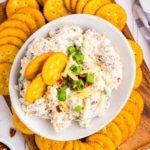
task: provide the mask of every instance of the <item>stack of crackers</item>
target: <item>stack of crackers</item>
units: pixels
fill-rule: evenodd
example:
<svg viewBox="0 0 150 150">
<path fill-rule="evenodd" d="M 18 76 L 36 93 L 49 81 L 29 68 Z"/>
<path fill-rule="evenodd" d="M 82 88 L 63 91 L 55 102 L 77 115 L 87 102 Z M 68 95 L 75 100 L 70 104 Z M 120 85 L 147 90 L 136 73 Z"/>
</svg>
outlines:
<svg viewBox="0 0 150 150">
<path fill-rule="evenodd" d="M 37 30 L 48 22 L 63 16 L 72 14 L 77 13 L 81 13 L 95 15 L 106 20 L 112 24 L 121 31 L 125 26 L 127 17 L 125 12 L 123 8 L 119 5 L 111 2 L 111 0 L 8 0 L 6 6 L 6 10 L 7 20 L 0 24 L 0 95 L 9 95 L 9 76 L 11 69 L 12 64 L 19 50 L 23 44 L 28 38 L 32 34 Z M 120 113 L 116 117 L 115 119 L 106 126 L 104 128 L 84 139 L 80 139 L 71 141 L 56 141 L 44 138 L 34 133 L 23 124 L 20 120 L 15 112 L 12 107 L 13 118 L 14 124 L 19 131 L 25 134 L 30 135 L 34 135 L 36 144 L 40 150 L 55 150 L 57 146 L 57 150 L 74 150 L 72 149 L 81 150 L 114 150 L 120 145 L 133 135 L 137 127 L 140 122 L 141 114 L 143 110 L 144 106 L 144 101 L 142 96 L 137 90 L 140 85 L 142 81 L 142 73 L 141 66 L 143 59 L 143 55 L 142 50 L 139 44 L 132 40 L 128 40 L 135 55 L 136 69 L 136 77 L 132 92 L 126 104 Z"/>
</svg>

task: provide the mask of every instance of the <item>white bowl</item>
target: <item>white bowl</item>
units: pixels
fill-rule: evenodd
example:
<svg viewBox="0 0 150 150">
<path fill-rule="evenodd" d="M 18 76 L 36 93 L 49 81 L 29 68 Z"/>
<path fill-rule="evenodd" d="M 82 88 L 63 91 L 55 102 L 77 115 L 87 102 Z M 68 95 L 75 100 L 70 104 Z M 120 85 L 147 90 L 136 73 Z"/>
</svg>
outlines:
<svg viewBox="0 0 150 150">
<path fill-rule="evenodd" d="M 36 133 L 47 138 L 58 140 L 70 140 L 79 139 L 90 135 L 102 128 L 110 122 L 121 110 L 125 104 L 131 92 L 134 83 L 135 75 L 135 65 L 134 56 L 128 42 L 122 33 L 112 25 L 106 21 L 98 17 L 91 15 L 79 14 L 75 14 L 60 18 L 49 23 L 48 23 L 33 34 L 24 44 L 17 55 L 14 61 L 10 75 L 10 80 L 9 84 L 10 96 L 12 104 L 17 114 L 24 124 Z M 20 61 L 23 56 L 26 49 L 28 45 L 35 37 L 40 36 L 44 37 L 47 36 L 48 31 L 52 29 L 56 29 L 61 26 L 66 24 L 72 24 L 77 25 L 84 29 L 94 28 L 96 31 L 105 35 L 110 39 L 118 54 L 120 55 L 123 68 L 123 77 L 122 82 L 117 90 L 113 91 L 111 99 L 110 98 L 111 103 L 109 108 L 103 117 L 93 119 L 88 128 L 84 129 L 80 127 L 75 123 L 72 122 L 72 125 L 64 132 L 60 133 L 56 133 L 53 128 L 51 124 L 47 121 L 34 116 L 30 116 L 26 117 L 21 107 L 21 104 L 18 99 L 19 97 L 18 93 L 14 87 L 17 83 L 20 67 Z"/>
<path fill-rule="evenodd" d="M 0 138 L 0 143 L 2 143 L 7 146 L 10 150 L 15 150 L 15 149 L 6 139 L 2 138 Z"/>
</svg>

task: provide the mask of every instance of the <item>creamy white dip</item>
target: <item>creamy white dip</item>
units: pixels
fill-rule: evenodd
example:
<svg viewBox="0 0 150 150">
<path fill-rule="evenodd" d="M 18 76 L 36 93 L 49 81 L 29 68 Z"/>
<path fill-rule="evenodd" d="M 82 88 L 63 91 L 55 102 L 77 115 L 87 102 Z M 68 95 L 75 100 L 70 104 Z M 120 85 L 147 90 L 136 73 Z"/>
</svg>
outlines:
<svg viewBox="0 0 150 150">
<path fill-rule="evenodd" d="M 66 130 L 70 126 L 72 121 L 76 121 L 82 128 L 87 128 L 93 118 L 103 116 L 109 107 L 110 103 L 110 99 L 112 91 L 118 87 L 122 80 L 122 67 L 119 56 L 112 45 L 110 40 L 104 35 L 97 33 L 94 29 L 89 29 L 85 31 L 78 26 L 70 25 L 63 25 L 59 29 L 50 31 L 48 37 L 45 38 L 41 37 L 36 38 L 29 44 L 24 56 L 21 60 L 21 65 L 20 76 L 18 80 L 18 85 L 20 97 L 20 102 L 22 103 L 22 107 L 24 111 L 27 115 L 35 115 L 48 120 L 51 122 L 56 132 L 61 132 Z M 86 86 L 82 89 L 78 90 L 74 90 L 69 87 L 66 88 L 66 100 L 61 102 L 58 98 L 58 90 L 60 87 L 59 83 L 61 80 L 51 86 L 47 86 L 47 90 L 43 96 L 39 98 L 33 103 L 28 103 L 25 98 L 26 91 L 31 82 L 24 78 L 24 73 L 25 69 L 30 61 L 40 55 L 47 52 L 51 51 L 58 52 L 62 52 L 68 55 L 68 49 L 71 45 L 77 48 L 84 56 L 84 60 L 79 64 L 74 60 L 73 60 L 71 55 L 69 56 L 69 62 L 66 67 L 70 67 L 73 65 L 77 65 L 81 66 L 83 70 L 82 70 L 81 74 L 91 74 L 94 79 L 93 83 Z M 79 76 L 75 75 L 69 70 L 65 68 L 64 72 L 62 72 L 62 78 L 71 78 L 71 80 L 79 80 Z"/>
</svg>

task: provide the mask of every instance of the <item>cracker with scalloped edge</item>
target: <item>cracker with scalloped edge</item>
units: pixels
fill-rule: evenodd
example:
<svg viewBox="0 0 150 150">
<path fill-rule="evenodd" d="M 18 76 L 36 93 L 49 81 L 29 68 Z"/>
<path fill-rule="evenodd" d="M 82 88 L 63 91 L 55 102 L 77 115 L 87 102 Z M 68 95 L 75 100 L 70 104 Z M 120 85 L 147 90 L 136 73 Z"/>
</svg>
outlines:
<svg viewBox="0 0 150 150">
<path fill-rule="evenodd" d="M 111 3 L 111 0 L 91 0 L 87 2 L 84 7 L 82 11 L 82 13 L 89 14 L 90 14 L 94 15 L 97 10 L 97 9 L 101 7 L 105 4 Z"/>
<path fill-rule="evenodd" d="M 4 44 L 6 45 L 1 45 L 0 48 L 0 63 L 13 63 L 14 60 L 19 50 L 19 48 L 13 45 L 9 44 Z"/>
<path fill-rule="evenodd" d="M 88 1 L 89 0 L 78 0 L 76 6 L 76 11 L 74 12 L 78 13 L 82 13 L 84 7 Z"/>
<path fill-rule="evenodd" d="M 60 17 L 65 16 L 69 14 L 70 14 L 66 8 L 65 7 L 62 0 L 47 0 L 44 5 L 43 12 L 45 17 L 47 21 L 51 21 Z"/>
<path fill-rule="evenodd" d="M 9 77 L 12 64 L 10 63 L 0 63 L 0 95 L 9 95 L 9 87 L 8 89 L 9 83 Z"/>
<path fill-rule="evenodd" d="M 61 73 L 65 67 L 66 63 L 67 63 L 67 59 L 68 59 L 66 55 L 62 52 L 56 52 L 52 54 L 45 62 L 42 69 L 42 73 L 43 81 L 48 85 L 53 85 L 60 77 Z"/>
<path fill-rule="evenodd" d="M 26 101 L 30 103 L 33 103 L 37 99 L 43 96 L 43 95 L 46 91 L 47 86 L 46 86 L 45 82 L 44 82 L 41 74 L 37 75 L 37 77 L 33 79 L 27 89 L 25 96 Z"/>
<path fill-rule="evenodd" d="M 122 30 L 124 27 L 126 23 L 127 17 L 126 13 L 123 7 L 119 5 L 114 3 L 109 3 L 111 4 L 106 4 L 101 7 L 96 11 L 95 15 L 100 17 L 106 20 L 112 24 L 120 30 Z"/>
<path fill-rule="evenodd" d="M 38 56 L 32 60 L 30 62 L 27 66 L 25 70 L 25 71 L 24 75 L 26 79 L 31 80 L 33 80 L 37 75 L 39 73 L 42 71 L 42 68 L 47 58 L 51 55 L 52 55 L 52 52 L 48 53 L 44 53 Z"/>
<path fill-rule="evenodd" d="M 134 89 L 140 88 L 138 87 L 141 85 L 143 77 L 142 69 L 140 67 L 136 69 L 136 75 L 133 88 Z"/>
<path fill-rule="evenodd" d="M 101 147 L 105 150 L 115 150 L 116 148 L 114 144 L 111 139 L 107 136 L 103 134 L 97 133 L 96 133 L 92 135 L 88 137 L 87 137 L 85 141 L 88 142 L 95 142 L 99 144 L 100 144 Z"/>
<path fill-rule="evenodd" d="M 85 147 L 83 142 L 79 140 L 78 142 L 80 149 L 81 150 L 86 150 L 86 147 Z"/>
<path fill-rule="evenodd" d="M 124 143 L 125 139 L 126 141 L 128 137 L 128 128 L 126 124 L 125 124 L 123 120 L 118 117 L 115 117 L 115 119 L 113 119 L 113 121 L 119 128 L 122 134 L 122 142 L 120 143 Z"/>
<path fill-rule="evenodd" d="M 101 146 L 101 145 L 95 142 L 85 142 L 88 144 L 95 150 L 104 150 Z"/>
<path fill-rule="evenodd" d="M 79 148 L 80 144 L 79 146 L 79 140 L 74 140 L 73 143 L 73 149 L 76 150 L 80 150 L 80 146 Z"/>
<path fill-rule="evenodd" d="M 35 142 L 37 146 L 40 150 L 45 150 L 44 147 L 44 143 L 47 139 L 39 135 L 35 134 L 34 138 L 35 140 Z"/>
<path fill-rule="evenodd" d="M 128 40 L 129 43 L 133 51 L 135 57 L 136 67 L 136 68 L 140 67 L 143 61 L 143 52 L 141 46 L 136 42 L 132 40 Z"/>
<path fill-rule="evenodd" d="M 135 131 L 137 126 L 136 127 L 136 122 L 133 116 L 128 112 L 124 110 L 123 110 L 116 116 L 118 117 L 122 120 L 124 121 L 127 126 L 128 130 L 128 138 L 132 136 L 133 135 Z"/>
<path fill-rule="evenodd" d="M 72 0 L 63 0 L 64 5 L 66 9 L 70 12 L 72 12 L 70 3 L 72 3 L 70 1 Z"/>
<path fill-rule="evenodd" d="M 78 0 L 71 0 L 70 2 L 71 12 L 74 13 L 76 12 L 76 7 Z"/>
<path fill-rule="evenodd" d="M 140 111 L 138 109 L 132 102 L 128 101 L 124 107 L 123 110 L 124 110 L 130 113 L 134 118 L 136 122 L 136 125 L 138 125 L 140 121 L 141 117 Z"/>
<path fill-rule="evenodd" d="M 35 21 L 38 28 L 43 27 L 41 26 L 45 25 L 46 22 L 44 16 L 41 11 L 35 8 L 31 7 L 27 6 L 29 7 L 24 7 L 19 9 L 16 13 L 17 13 L 21 14 L 19 13 L 24 14 L 30 17 Z"/>
<path fill-rule="evenodd" d="M 11 27 L 7 28 L 6 28 L 0 32 L 1 34 L 0 33 L 0 38 L 8 36 L 14 36 L 20 39 L 24 42 L 25 42 L 28 37 L 28 35 L 23 31 L 17 28 Z"/>
<path fill-rule="evenodd" d="M 17 28 L 23 31 L 29 36 L 31 34 L 30 30 L 26 24 L 21 21 L 17 20 L 7 20 L 3 22 L 0 26 L 0 31 L 1 31 L 6 28 L 13 27 Z"/>
<path fill-rule="evenodd" d="M 141 114 L 144 108 L 144 100 L 141 94 L 136 90 L 132 90 L 131 95 L 130 93 L 129 101 L 131 101 L 139 110 Z"/>
<path fill-rule="evenodd" d="M 48 139 L 47 138 L 44 142 L 43 147 L 44 150 L 55 150 L 57 147 L 57 150 L 62 150 L 63 147 L 65 143 L 65 141 L 59 141 Z"/>
<path fill-rule="evenodd" d="M 19 118 L 13 108 L 14 107 L 11 107 L 13 115 L 12 114 L 12 119 L 15 126 L 17 130 L 21 132 L 22 133 L 30 135 L 33 135 L 35 133 L 27 127 Z"/>
<path fill-rule="evenodd" d="M 35 32 L 38 28 L 36 24 L 35 20 L 34 20 L 30 17 L 24 14 L 20 14 L 16 13 L 12 15 L 7 19 L 12 20 L 17 20 L 21 21 L 27 25 L 27 26 L 30 30 L 31 34 Z"/>
<path fill-rule="evenodd" d="M 94 150 L 92 146 L 87 143 L 83 143 L 84 146 L 86 150 Z"/>
<path fill-rule="evenodd" d="M 69 141 L 65 142 L 64 147 L 63 145 L 63 150 L 72 150 L 73 148 L 73 141 Z"/>
<path fill-rule="evenodd" d="M 10 44 L 15 46 L 19 48 L 23 45 L 23 41 L 20 39 L 14 36 L 7 36 L 0 38 L 0 45 Z"/>
<path fill-rule="evenodd" d="M 39 9 L 40 8 L 38 2 L 35 0 L 8 0 L 6 6 L 6 11 L 7 17 L 11 16 L 12 14 L 16 13 L 16 12 L 19 8 L 26 7 L 28 6 L 33 7 L 37 9 Z"/>
<path fill-rule="evenodd" d="M 100 130 L 99 133 L 103 134 L 109 137 L 114 144 L 116 148 L 117 147 L 121 144 L 122 140 L 122 134 L 120 129 L 114 122 L 110 122 L 110 123 Z"/>
</svg>

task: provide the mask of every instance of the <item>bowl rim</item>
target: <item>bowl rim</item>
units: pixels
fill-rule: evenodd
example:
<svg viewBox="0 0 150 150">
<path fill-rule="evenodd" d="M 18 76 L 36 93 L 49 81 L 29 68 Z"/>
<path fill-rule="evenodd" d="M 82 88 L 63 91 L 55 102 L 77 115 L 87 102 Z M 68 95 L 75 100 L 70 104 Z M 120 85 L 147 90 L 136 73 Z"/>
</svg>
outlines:
<svg viewBox="0 0 150 150">
<path fill-rule="evenodd" d="M 18 116 L 23 123 L 32 130 L 36 133 L 37 133 L 33 127 L 31 129 L 31 125 L 30 128 L 29 125 L 22 117 L 23 110 L 22 113 L 19 113 L 19 111 L 14 105 L 15 98 L 13 97 L 14 93 L 13 94 L 14 90 L 14 88 L 12 84 L 12 82 L 15 76 L 14 76 L 16 65 L 18 65 L 17 62 L 18 57 L 17 56 L 19 56 L 25 52 L 25 49 L 28 44 L 40 33 L 40 31 L 44 30 L 46 27 L 54 25 L 56 23 L 58 23 L 59 24 L 62 20 L 70 18 L 73 16 L 77 18 L 78 17 L 84 18 L 88 19 L 89 18 L 97 20 L 99 22 L 100 22 L 115 31 L 115 33 L 121 37 L 129 50 L 131 51 L 131 48 L 129 44 L 124 36 L 120 30 L 119 30 L 114 26 L 105 20 L 96 16 L 87 14 L 74 14 L 70 15 L 62 17 L 50 22 L 43 26 L 30 36 L 23 45 L 18 53 L 16 57 L 12 66 L 11 72 L 10 75 L 10 85 L 9 83 L 10 98 L 12 102 L 12 104 L 15 110 L 18 115 Z M 126 96 L 126 100 L 124 100 L 122 104 L 116 112 L 108 119 L 107 123 L 105 122 L 101 128 L 103 127 L 112 121 L 121 110 L 127 101 L 127 98 L 129 98 L 133 85 L 134 85 L 135 73 L 136 68 L 135 65 L 134 55 L 130 52 L 130 56 L 131 58 L 132 64 L 131 64 L 133 68 L 132 73 L 131 81 L 130 86 L 128 92 Z M 59 136 L 53 137 L 47 135 L 45 136 L 44 134 L 44 137 L 49 138 L 51 138 L 55 140 L 61 140 L 59 141 L 66 140 L 74 140 L 76 139 L 85 137 L 85 134 L 83 137 L 76 137 L 69 139 L 68 139 L 63 136 Z M 90 135 L 88 131 L 88 133 L 86 135 L 87 137 L 95 132 L 91 132 L 91 134 Z M 40 131 L 40 134 L 38 131 L 38 134 L 42 136 L 43 136 Z M 49 29 L 47 32 L 48 32 L 51 30 Z M 91 22 L 90 24 L 92 24 Z M 79 24 L 78 26 L 80 26 Z M 97 130 L 98 132 L 98 129 Z"/>
<path fill-rule="evenodd" d="M 4 144 L 11 150 L 15 150 L 15 149 L 12 145 L 12 143 L 11 145 L 9 141 L 5 139 L 0 137 L 0 142 Z"/>
</svg>

